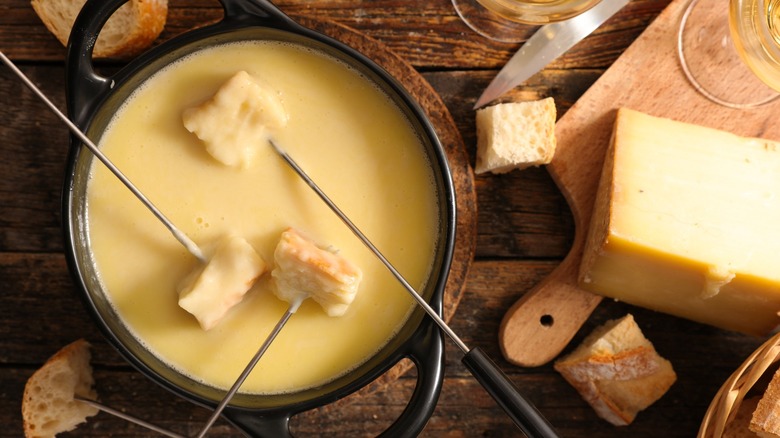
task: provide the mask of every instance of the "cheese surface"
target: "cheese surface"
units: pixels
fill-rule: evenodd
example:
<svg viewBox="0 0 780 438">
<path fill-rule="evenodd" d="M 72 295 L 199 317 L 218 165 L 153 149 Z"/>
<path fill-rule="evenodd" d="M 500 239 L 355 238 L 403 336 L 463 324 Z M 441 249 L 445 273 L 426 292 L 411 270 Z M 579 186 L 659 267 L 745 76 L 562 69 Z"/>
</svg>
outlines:
<svg viewBox="0 0 780 438">
<path fill-rule="evenodd" d="M 331 380 L 365 362 L 397 332 L 414 308 L 414 302 L 386 268 L 267 144 L 259 149 L 250 168 L 227 167 L 208 154 L 200 140 L 182 125 L 182 112 L 209 99 L 239 70 L 264 79 L 279 95 L 289 117 L 286 127 L 275 132 L 275 139 L 302 167 L 415 287 L 423 289 L 434 259 L 439 221 L 434 176 L 418 135 L 400 109 L 365 77 L 323 54 L 278 42 L 226 44 L 196 53 L 160 71 L 134 93 L 101 138 L 100 148 L 170 220 L 205 250 L 228 234 L 241 237 L 270 265 L 282 231 L 293 226 L 315 242 L 332 246 L 364 272 L 359 291 L 343 316 L 330 318 L 316 301 L 306 299 L 263 356 L 240 390 L 253 393 L 281 393 L 312 387 Z M 194 317 L 178 305 L 176 287 L 199 264 L 115 177 L 95 160 L 87 192 L 90 248 L 107 295 L 125 325 L 154 355 L 192 378 L 221 389 L 230 387 L 290 305 L 274 296 L 272 275 L 264 273 L 216 326 L 205 332 Z"/>
<path fill-rule="evenodd" d="M 620 109 L 605 162 L 580 271 L 580 285 L 587 290 L 633 304 L 728 329 L 753 334 L 766 334 L 780 322 L 780 271 L 777 257 L 780 245 L 780 144 L 767 140 L 741 137 L 718 130 L 654 117 L 627 109 Z"/>
</svg>

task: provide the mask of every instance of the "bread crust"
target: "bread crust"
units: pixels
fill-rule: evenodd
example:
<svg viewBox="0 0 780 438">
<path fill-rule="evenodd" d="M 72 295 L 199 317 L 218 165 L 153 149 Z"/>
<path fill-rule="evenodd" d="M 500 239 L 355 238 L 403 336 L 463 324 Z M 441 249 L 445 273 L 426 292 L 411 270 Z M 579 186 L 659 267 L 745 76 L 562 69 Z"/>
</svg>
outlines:
<svg viewBox="0 0 780 438">
<path fill-rule="evenodd" d="M 780 406 L 780 368 L 773 376 L 766 390 L 758 403 L 750 421 L 749 429 L 761 437 L 773 438 L 780 437 L 780 415 L 778 412 L 778 406 Z"/>
<path fill-rule="evenodd" d="M 166 23 L 168 6 L 167 0 L 130 0 L 127 4 L 123 5 L 109 20 L 101 31 L 93 51 L 93 56 L 97 58 L 127 58 L 135 56 L 145 50 L 158 38 Z M 31 5 L 49 31 L 66 47 L 71 30 L 77 15 L 86 0 L 31 0 Z"/>
<path fill-rule="evenodd" d="M 74 395 L 96 400 L 97 395 L 93 388 L 92 368 L 89 364 L 90 356 L 90 344 L 82 338 L 64 347 L 46 361 L 47 362 L 29 378 L 25 386 L 21 408 L 25 437 L 30 438 L 54 437 L 56 433 L 71 430 L 90 416 L 97 414 L 98 410 L 91 406 L 73 400 Z"/>
<path fill-rule="evenodd" d="M 575 351 L 557 361 L 553 366 L 580 394 L 592 407 L 598 416 L 615 425 L 621 426 L 630 424 L 635 418 L 638 412 L 645 409 L 660 398 L 677 379 L 670 362 L 658 355 L 653 346 L 643 335 L 630 314 L 622 319 L 610 321 L 593 331 Z"/>
</svg>

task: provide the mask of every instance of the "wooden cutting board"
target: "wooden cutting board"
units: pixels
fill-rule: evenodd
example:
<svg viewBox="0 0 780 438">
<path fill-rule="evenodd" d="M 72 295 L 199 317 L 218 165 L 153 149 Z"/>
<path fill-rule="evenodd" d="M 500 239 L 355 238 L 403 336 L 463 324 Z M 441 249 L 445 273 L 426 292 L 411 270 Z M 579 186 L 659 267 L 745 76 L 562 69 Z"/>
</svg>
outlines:
<svg viewBox="0 0 780 438">
<path fill-rule="evenodd" d="M 556 129 L 558 144 L 555 157 L 547 168 L 569 203 L 575 222 L 575 238 L 569 254 L 550 276 L 516 302 L 504 316 L 499 335 L 501 348 L 507 360 L 521 366 L 537 366 L 549 362 L 563 350 L 600 301 L 600 297 L 580 289 L 577 284 L 578 271 L 604 157 L 618 107 L 628 107 L 650 114 L 725 130 L 741 135 L 780 140 L 780 125 L 777 121 L 780 103 L 776 102 L 756 109 L 737 110 L 715 104 L 701 95 L 690 85 L 681 68 L 677 55 L 677 30 L 688 0 L 674 0 L 659 16 L 579 100 L 558 121 Z M 722 10 L 711 13 L 726 13 Z"/>
</svg>

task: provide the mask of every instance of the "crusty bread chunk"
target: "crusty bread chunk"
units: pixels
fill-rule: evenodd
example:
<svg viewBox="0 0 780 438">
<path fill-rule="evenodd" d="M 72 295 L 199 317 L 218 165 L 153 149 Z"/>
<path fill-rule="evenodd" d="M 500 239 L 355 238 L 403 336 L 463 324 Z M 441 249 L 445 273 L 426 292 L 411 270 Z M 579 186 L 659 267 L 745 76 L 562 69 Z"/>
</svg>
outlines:
<svg viewBox="0 0 780 438">
<path fill-rule="evenodd" d="M 355 298 L 362 278 L 362 272 L 358 267 L 342 256 L 321 248 L 302 236 L 297 230 L 291 228 L 284 231 L 274 253 L 275 265 L 272 275 L 276 284 L 275 295 L 294 306 L 309 297 L 321 305 L 329 316 L 342 316 Z"/>
<path fill-rule="evenodd" d="M 206 264 L 201 265 L 187 276 L 179 287 L 179 306 L 194 315 L 203 330 L 209 330 L 217 325 L 232 307 L 239 303 L 266 269 L 266 263 L 246 240 L 238 236 L 228 235 L 219 241 L 213 254 Z"/>
<path fill-rule="evenodd" d="M 90 360 L 89 344 L 85 340 L 81 339 L 66 346 L 49 359 L 45 364 L 30 377 L 25 386 L 22 405 L 22 414 L 26 438 L 36 438 L 53 437 L 57 434 L 75 429 L 77 425 L 86 421 L 86 418 L 97 414 L 98 410 L 90 405 L 74 400 L 74 395 L 94 400 L 98 397 L 93 388 L 94 382 Z"/>
<path fill-rule="evenodd" d="M 476 114 L 477 142 L 477 154 L 475 172 L 479 174 L 490 172 L 498 174 L 528 167 L 551 163 L 557 144 L 555 134 L 556 110 L 553 98 L 549 97 L 542 100 L 500 104 L 478 110 Z"/>
<path fill-rule="evenodd" d="M 227 166 L 238 167 L 246 167 L 250 166 L 261 147 L 268 147 L 268 139 L 272 131 L 286 126 L 289 117 L 281 101 L 279 93 L 259 79 L 244 71 L 239 71 L 226 81 L 209 100 L 197 106 L 185 109 L 181 117 L 186 129 L 196 135 L 205 145 L 207 152 L 214 158 Z"/>
<path fill-rule="evenodd" d="M 760 400 L 753 414 L 748 428 L 762 438 L 775 438 L 780 437 L 780 368 L 773 376 L 766 390 Z"/>
<path fill-rule="evenodd" d="M 721 438 L 756 438 L 760 436 L 749 429 L 752 416 L 760 400 L 760 396 L 754 396 L 752 397 L 743 399 L 738 408 L 733 418 L 725 427 L 721 436 Z"/>
<path fill-rule="evenodd" d="M 677 379 L 669 361 L 659 356 L 650 342 L 646 339 L 630 314 L 620 319 L 609 321 L 589 335 L 577 349 L 567 356 L 555 362 L 554 367 L 582 396 L 594 409 L 599 416 L 615 425 L 628 425 L 633 421 L 639 411 L 643 410 L 659 399 Z"/>
<path fill-rule="evenodd" d="M 100 32 L 93 53 L 93 57 L 104 58 L 127 58 L 137 55 L 150 46 L 157 38 L 163 30 L 167 17 L 167 0 L 130 0 L 115 12 Z M 67 45 L 71 30 L 77 16 L 87 0 L 31 0 L 32 7 L 48 29 L 63 45 Z"/>
</svg>

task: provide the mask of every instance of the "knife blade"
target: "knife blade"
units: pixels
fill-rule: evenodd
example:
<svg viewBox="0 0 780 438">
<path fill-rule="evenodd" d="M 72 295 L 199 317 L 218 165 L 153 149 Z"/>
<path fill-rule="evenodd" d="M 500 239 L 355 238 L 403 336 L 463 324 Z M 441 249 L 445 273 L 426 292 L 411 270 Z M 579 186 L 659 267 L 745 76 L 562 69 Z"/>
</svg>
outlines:
<svg viewBox="0 0 780 438">
<path fill-rule="evenodd" d="M 570 19 L 545 25 L 535 32 L 513 56 L 488 86 L 477 101 L 472 109 L 478 109 L 495 99 L 541 70 L 548 64 L 591 33 L 628 3 L 631 0 L 602 0 L 592 8 Z"/>
</svg>

